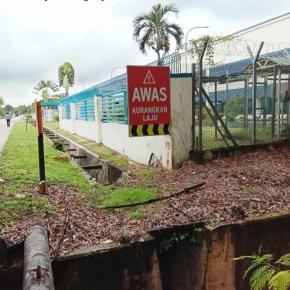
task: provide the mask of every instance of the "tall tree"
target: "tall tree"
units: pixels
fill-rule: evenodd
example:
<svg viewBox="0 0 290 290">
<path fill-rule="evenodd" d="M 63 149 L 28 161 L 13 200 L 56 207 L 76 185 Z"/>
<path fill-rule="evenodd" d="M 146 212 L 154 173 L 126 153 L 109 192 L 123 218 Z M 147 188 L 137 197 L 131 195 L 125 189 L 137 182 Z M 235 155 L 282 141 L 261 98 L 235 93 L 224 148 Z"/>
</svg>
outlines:
<svg viewBox="0 0 290 290">
<path fill-rule="evenodd" d="M 155 4 L 152 8 L 148 13 L 143 13 L 137 16 L 133 21 L 133 37 L 135 41 L 139 44 L 139 48 L 144 55 L 147 47 L 155 51 L 157 55 L 158 59 L 158 65 L 161 65 L 161 51 L 163 51 L 164 55 L 169 52 L 170 48 L 170 37 L 173 37 L 175 40 L 177 45 L 180 46 L 182 42 L 183 32 L 181 28 L 178 24 L 168 22 L 167 16 L 171 13 L 178 15 L 179 9 L 175 5 L 171 4 L 162 6 L 161 4 Z"/>
<path fill-rule="evenodd" d="M 65 62 L 64 64 L 59 67 L 58 72 L 59 85 L 63 87 L 65 91 L 65 96 L 68 96 L 69 88 L 73 86 L 74 84 L 74 69 L 72 65 L 68 62 Z"/>
<path fill-rule="evenodd" d="M 43 99 L 47 99 L 58 91 L 59 91 L 59 86 L 54 82 L 49 80 L 45 81 L 46 80 L 42 80 L 33 88 L 34 90 L 34 92 L 41 95 Z"/>
</svg>

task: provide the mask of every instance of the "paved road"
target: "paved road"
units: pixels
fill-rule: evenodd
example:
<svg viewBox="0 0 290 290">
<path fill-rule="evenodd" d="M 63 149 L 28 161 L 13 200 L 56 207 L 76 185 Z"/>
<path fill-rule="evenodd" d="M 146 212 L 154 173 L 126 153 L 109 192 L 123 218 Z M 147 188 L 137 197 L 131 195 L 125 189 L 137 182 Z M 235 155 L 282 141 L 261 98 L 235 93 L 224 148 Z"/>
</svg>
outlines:
<svg viewBox="0 0 290 290">
<path fill-rule="evenodd" d="M 5 142 L 6 142 L 9 135 L 10 131 L 13 126 L 13 121 L 10 128 L 7 128 L 6 124 L 6 120 L 0 119 L 0 156 L 3 149 Z"/>
</svg>

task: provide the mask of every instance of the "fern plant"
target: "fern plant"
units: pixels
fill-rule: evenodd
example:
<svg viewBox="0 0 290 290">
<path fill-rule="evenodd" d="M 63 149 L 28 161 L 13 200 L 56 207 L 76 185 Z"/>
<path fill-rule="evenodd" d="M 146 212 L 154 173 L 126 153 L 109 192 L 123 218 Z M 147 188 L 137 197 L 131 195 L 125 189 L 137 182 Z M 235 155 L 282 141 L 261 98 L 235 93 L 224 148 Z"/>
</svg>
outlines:
<svg viewBox="0 0 290 290">
<path fill-rule="evenodd" d="M 258 254 L 254 254 L 250 256 L 241 256 L 233 259 L 236 261 L 249 260 L 250 264 L 246 270 L 243 279 L 250 275 L 250 285 L 252 290 L 266 290 L 264 289 L 273 290 L 289 290 L 290 286 L 290 252 L 282 256 L 277 260 L 273 262 L 273 254 L 261 254 L 261 250 L 260 248 Z"/>
</svg>

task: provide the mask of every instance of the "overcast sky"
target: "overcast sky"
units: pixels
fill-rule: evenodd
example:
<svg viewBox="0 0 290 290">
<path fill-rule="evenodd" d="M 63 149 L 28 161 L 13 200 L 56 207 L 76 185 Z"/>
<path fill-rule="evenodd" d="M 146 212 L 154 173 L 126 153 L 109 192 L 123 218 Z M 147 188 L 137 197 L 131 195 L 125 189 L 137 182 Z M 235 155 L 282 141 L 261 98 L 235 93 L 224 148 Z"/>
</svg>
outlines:
<svg viewBox="0 0 290 290">
<path fill-rule="evenodd" d="M 14 105 L 31 103 L 35 97 L 32 93 L 33 86 L 42 79 L 57 81 L 57 69 L 63 62 L 68 61 L 72 63 L 75 69 L 75 78 L 76 84 L 72 91 L 73 92 L 105 80 L 120 73 L 122 69 L 113 69 L 118 66 L 122 67 L 128 64 L 144 64 L 154 60 L 154 53 L 149 53 L 145 56 L 138 51 L 138 47 L 132 38 L 132 20 L 138 13 L 149 10 L 155 3 L 175 3 L 181 10 L 175 21 L 186 31 L 193 26 L 208 25 L 207 33 L 215 35 L 225 35 L 286 12 L 290 10 L 290 4 L 289 0 L 181 0 L 169 1 L 161 0 L 157 1 L 149 0 L 46 0 L 0 0 L 0 93 L 4 98 L 5 103 Z M 202 34 L 201 30 L 191 31 L 190 38 L 194 38 Z"/>
</svg>

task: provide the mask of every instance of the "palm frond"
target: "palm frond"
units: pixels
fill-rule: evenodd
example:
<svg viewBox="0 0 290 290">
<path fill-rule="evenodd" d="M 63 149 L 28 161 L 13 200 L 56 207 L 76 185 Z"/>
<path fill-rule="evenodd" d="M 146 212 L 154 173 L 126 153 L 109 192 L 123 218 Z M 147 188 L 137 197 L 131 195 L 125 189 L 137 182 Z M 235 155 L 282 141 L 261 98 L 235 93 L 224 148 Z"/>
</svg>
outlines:
<svg viewBox="0 0 290 290">
<path fill-rule="evenodd" d="M 288 253 L 284 255 L 279 258 L 275 263 L 278 264 L 286 266 L 290 266 L 290 253 Z"/>
<path fill-rule="evenodd" d="M 160 56 L 160 51 L 164 51 L 165 54 L 169 52 L 170 48 L 170 41 L 169 37 L 173 36 L 178 46 L 181 44 L 183 35 L 182 29 L 179 25 L 172 23 L 168 23 L 166 18 L 166 14 L 171 13 L 177 14 L 179 10 L 175 5 L 171 4 L 162 6 L 161 4 L 155 4 L 152 8 L 148 13 L 143 13 L 134 18 L 133 23 L 133 39 L 139 44 L 139 48 L 142 53 L 146 53 L 146 47 L 153 49 Z"/>
<path fill-rule="evenodd" d="M 271 278 L 268 284 L 270 290 L 277 290 L 275 289 L 284 290 L 288 290 L 290 285 L 290 272 L 289 270 L 287 271 L 281 271 L 279 272 Z"/>
<path fill-rule="evenodd" d="M 261 267 L 260 267 L 254 271 L 254 272 L 251 277 L 250 281 L 251 287 L 252 290 L 263 290 L 274 275 L 275 275 L 276 272 L 277 271 L 270 266 L 266 265 Z"/>
</svg>

